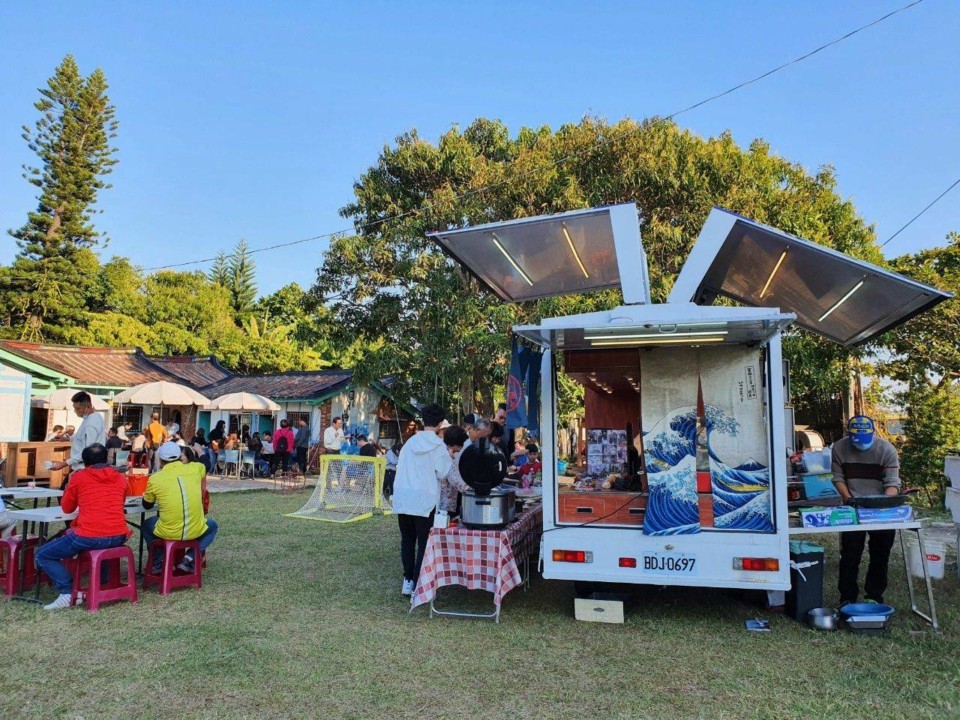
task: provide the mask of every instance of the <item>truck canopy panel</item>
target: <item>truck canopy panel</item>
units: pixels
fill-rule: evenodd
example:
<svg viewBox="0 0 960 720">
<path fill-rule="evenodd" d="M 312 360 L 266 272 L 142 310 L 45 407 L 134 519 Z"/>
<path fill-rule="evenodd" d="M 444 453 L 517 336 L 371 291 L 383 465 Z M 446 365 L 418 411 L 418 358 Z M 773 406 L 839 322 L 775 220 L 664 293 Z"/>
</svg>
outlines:
<svg viewBox="0 0 960 720">
<path fill-rule="evenodd" d="M 719 295 L 753 307 L 775 307 L 796 314 L 799 326 L 846 346 L 861 344 L 945 300 L 953 295 L 863 261 L 854 259 L 824 246 L 804 240 L 722 209 L 713 208 L 671 293 L 670 302 L 691 302 L 709 305 Z"/>
<path fill-rule="evenodd" d="M 625 303 L 649 303 L 649 286 L 646 262 L 640 239 L 637 210 L 634 203 L 516 220 L 430 234 L 448 254 L 465 266 L 496 295 L 507 302 L 519 302 L 554 296 L 622 287 Z"/>
</svg>

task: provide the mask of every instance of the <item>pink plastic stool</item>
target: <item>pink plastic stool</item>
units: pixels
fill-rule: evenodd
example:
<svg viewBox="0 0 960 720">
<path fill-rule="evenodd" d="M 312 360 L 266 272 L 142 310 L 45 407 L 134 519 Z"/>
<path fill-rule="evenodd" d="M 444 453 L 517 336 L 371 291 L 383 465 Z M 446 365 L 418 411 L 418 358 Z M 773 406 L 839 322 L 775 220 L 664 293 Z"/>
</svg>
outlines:
<svg viewBox="0 0 960 720">
<path fill-rule="evenodd" d="M 198 540 L 178 541 L 174 540 L 154 539 L 148 551 L 148 562 L 143 578 L 143 584 L 144 590 L 151 585 L 158 585 L 162 595 L 166 595 L 176 588 L 190 586 L 202 587 L 201 569 L 205 564 L 205 558 L 201 556 Z M 194 560 L 194 571 L 190 573 L 183 573 L 176 570 L 176 565 L 181 562 L 188 550 L 191 550 Z M 163 565 L 160 573 L 153 573 L 153 564 L 156 550 L 163 550 Z"/>
<path fill-rule="evenodd" d="M 102 603 L 117 600 L 129 599 L 134 603 L 138 603 L 134 557 L 130 547 L 124 545 L 112 548 L 82 551 L 74 563 L 74 579 L 72 593 L 72 604 L 75 604 L 79 592 L 85 592 L 88 612 L 96 612 Z M 121 563 L 122 559 L 127 559 L 127 582 L 121 581 Z M 105 583 L 101 583 L 101 569 L 105 565 L 107 569 L 109 580 Z M 82 586 L 82 579 L 85 572 L 88 576 L 88 587 Z"/>
<path fill-rule="evenodd" d="M 28 588 L 33 586 L 37 579 L 37 572 L 34 555 L 38 540 L 35 536 L 28 537 L 26 541 L 20 536 L 13 536 L 0 539 L 0 583 L 6 596 L 12 596 L 21 591 L 19 584 L 19 569 L 20 555 L 25 552 L 24 586 Z"/>
</svg>

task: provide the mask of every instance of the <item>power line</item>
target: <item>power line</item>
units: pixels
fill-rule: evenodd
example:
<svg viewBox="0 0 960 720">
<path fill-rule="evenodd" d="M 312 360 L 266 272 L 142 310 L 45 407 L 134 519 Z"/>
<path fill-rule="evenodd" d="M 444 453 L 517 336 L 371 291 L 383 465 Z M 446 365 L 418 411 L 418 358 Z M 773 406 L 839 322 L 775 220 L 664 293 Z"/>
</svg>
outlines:
<svg viewBox="0 0 960 720">
<path fill-rule="evenodd" d="M 672 119 L 745 88 L 812 57 L 923 2 L 924 0 L 913 1 L 793 59 L 775 67 L 761 74 L 665 116 L 666 121 Z M 330 239 L 336 236 L 370 229 L 386 223 L 412 216 L 433 207 L 435 203 L 428 201 L 419 208 L 345 229 L 325 233 L 302 239 L 280 243 L 249 250 L 249 255 L 325 239 Z M 460 201 L 481 193 L 493 190 L 547 169 L 559 166 L 595 149 L 596 145 L 572 153 L 500 181 L 453 196 L 452 201 Z M 206 263 L 216 261 L 215 257 L 145 268 L 149 272 Z M 642 126 L 638 125 L 618 135 L 598 139 L 598 144 L 603 145 L 624 139 L 639 131 Z"/>
<path fill-rule="evenodd" d="M 882 248 L 884 247 L 906 229 L 915 221 L 919 218 L 931 208 L 959 184 L 960 186 L 960 177 L 937 197 L 899 229 L 884 242 L 879 246 Z"/>
</svg>

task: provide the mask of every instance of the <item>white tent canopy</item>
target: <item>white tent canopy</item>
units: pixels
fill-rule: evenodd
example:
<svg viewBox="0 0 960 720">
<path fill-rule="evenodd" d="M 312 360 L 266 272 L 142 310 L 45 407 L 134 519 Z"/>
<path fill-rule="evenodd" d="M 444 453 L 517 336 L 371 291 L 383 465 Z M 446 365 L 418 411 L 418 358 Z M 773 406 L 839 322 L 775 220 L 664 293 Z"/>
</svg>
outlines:
<svg viewBox="0 0 960 720">
<path fill-rule="evenodd" d="M 202 409 L 207 410 L 258 412 L 276 412 L 280 411 L 280 405 L 266 397 L 258 394 L 245 392 L 237 392 L 223 395 L 212 400 Z"/>
<path fill-rule="evenodd" d="M 187 406 L 192 405 L 205 406 L 211 401 L 198 392 L 184 385 L 166 381 L 155 381 L 134 386 L 114 397 L 114 402 L 120 404 L 155 405 Z"/>
<path fill-rule="evenodd" d="M 80 390 L 77 388 L 71 388 L 62 388 L 48 395 L 34 397 L 31 401 L 31 407 L 50 410 L 72 410 L 72 397 Z M 104 399 L 96 395 L 91 394 L 92 406 L 94 411 L 101 412 L 109 410 L 109 405 Z"/>
</svg>

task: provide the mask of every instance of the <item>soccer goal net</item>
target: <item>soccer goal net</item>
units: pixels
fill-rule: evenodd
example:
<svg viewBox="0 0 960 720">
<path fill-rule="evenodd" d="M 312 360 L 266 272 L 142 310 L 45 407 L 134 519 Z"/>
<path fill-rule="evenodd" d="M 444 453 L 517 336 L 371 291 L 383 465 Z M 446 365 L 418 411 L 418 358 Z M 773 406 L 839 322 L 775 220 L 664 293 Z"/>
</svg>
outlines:
<svg viewBox="0 0 960 720">
<path fill-rule="evenodd" d="M 319 476 L 313 493 L 305 505 L 299 510 L 286 516 L 343 523 L 365 519 L 376 513 L 390 512 L 389 504 L 383 497 L 383 486 L 386 462 L 384 458 L 376 458 L 354 455 L 321 455 L 319 465 Z"/>
</svg>

